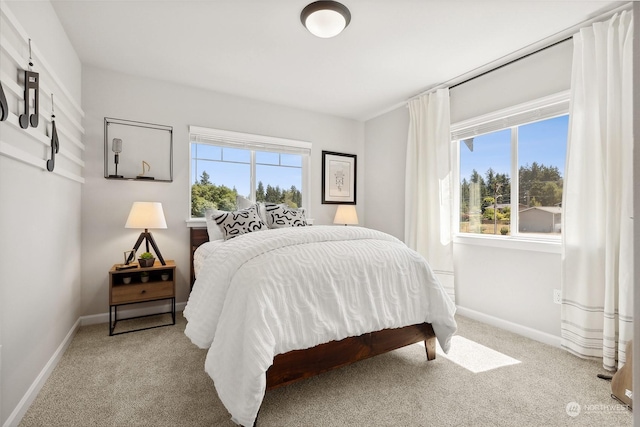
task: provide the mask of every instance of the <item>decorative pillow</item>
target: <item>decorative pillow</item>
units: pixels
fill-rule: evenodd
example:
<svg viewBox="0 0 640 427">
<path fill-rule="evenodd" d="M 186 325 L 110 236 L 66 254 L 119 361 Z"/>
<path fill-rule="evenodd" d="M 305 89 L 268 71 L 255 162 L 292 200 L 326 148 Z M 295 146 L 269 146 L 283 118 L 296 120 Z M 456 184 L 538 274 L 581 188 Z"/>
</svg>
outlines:
<svg viewBox="0 0 640 427">
<path fill-rule="evenodd" d="M 259 218 L 256 204 L 246 209 L 230 212 L 218 211 L 213 217 L 220 229 L 225 240 L 228 240 L 239 235 L 262 230 L 268 229 L 267 225 Z"/>
<path fill-rule="evenodd" d="M 301 208 L 297 209 L 291 208 L 284 204 L 265 203 L 265 212 L 266 222 L 269 228 L 283 228 L 290 227 L 307 226 L 307 222 L 305 216 L 305 210 Z"/>
<path fill-rule="evenodd" d="M 220 228 L 216 222 L 214 218 L 219 215 L 222 211 L 211 209 L 207 209 L 205 212 L 205 216 L 209 238 L 209 241 L 223 240 L 224 237 Z"/>
<path fill-rule="evenodd" d="M 254 205 L 252 201 L 242 196 L 237 196 L 236 199 L 237 210 L 246 209 Z M 262 221 L 266 224 L 265 206 L 263 202 L 259 202 L 254 204 L 257 206 L 257 211 L 259 216 Z"/>
</svg>

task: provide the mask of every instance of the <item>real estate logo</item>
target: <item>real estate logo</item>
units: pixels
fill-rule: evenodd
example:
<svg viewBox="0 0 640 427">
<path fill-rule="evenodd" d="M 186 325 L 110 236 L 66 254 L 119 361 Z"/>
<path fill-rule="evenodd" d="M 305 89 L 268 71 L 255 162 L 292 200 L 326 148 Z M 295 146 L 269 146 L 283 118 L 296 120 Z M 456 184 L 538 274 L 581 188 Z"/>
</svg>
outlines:
<svg viewBox="0 0 640 427">
<path fill-rule="evenodd" d="M 622 412 L 632 409 L 624 404 L 586 404 L 580 405 L 579 403 L 571 401 L 567 404 L 565 409 L 567 414 L 571 417 L 576 417 L 582 413 L 586 414 L 590 413 L 615 412 Z"/>
<path fill-rule="evenodd" d="M 576 402 L 569 402 L 566 406 L 566 412 L 568 415 L 572 417 L 576 417 L 580 414 L 581 408 L 580 404 Z"/>
</svg>

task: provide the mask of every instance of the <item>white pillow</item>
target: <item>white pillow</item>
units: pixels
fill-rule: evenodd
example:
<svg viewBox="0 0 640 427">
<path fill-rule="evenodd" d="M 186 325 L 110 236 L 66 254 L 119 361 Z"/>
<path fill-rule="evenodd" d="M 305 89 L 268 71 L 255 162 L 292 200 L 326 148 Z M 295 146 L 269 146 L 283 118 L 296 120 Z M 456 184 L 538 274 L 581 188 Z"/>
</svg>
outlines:
<svg viewBox="0 0 640 427">
<path fill-rule="evenodd" d="M 225 240 L 228 240 L 234 237 L 252 232 L 268 229 L 267 225 L 262 221 L 258 214 L 257 205 L 253 205 L 246 209 L 230 212 L 217 211 L 218 215 L 214 214 L 213 218 L 218 225 L 221 232 Z"/>
<path fill-rule="evenodd" d="M 250 200 L 242 196 L 237 195 L 239 196 L 236 196 L 236 204 L 237 210 L 247 209 L 247 208 L 251 207 L 254 203 Z"/>
<path fill-rule="evenodd" d="M 258 214 L 263 222 L 268 225 L 267 222 L 266 212 L 265 203 L 263 202 L 259 202 L 257 203 L 256 203 Z"/>
<path fill-rule="evenodd" d="M 214 218 L 214 217 L 219 216 L 220 211 L 212 209 L 207 209 L 205 212 L 205 216 L 209 238 L 209 241 L 213 241 L 225 239 L 219 227 Z"/>
<path fill-rule="evenodd" d="M 301 208 L 295 209 L 296 208 L 291 208 L 284 204 L 265 203 L 264 210 L 267 226 L 270 228 L 281 228 L 292 227 L 307 226 L 307 223 L 305 215 L 305 210 Z"/>
</svg>

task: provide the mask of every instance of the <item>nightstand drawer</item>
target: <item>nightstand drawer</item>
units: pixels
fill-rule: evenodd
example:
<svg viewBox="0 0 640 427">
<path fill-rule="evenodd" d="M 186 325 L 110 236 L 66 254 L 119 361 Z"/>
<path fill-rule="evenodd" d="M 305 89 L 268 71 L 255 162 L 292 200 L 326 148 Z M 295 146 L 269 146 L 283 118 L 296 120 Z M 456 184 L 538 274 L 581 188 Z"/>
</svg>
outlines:
<svg viewBox="0 0 640 427">
<path fill-rule="evenodd" d="M 150 300 L 160 298 L 170 298 L 174 296 L 173 281 L 165 281 L 163 282 L 157 282 L 134 284 L 115 286 L 112 288 L 111 305 Z"/>
</svg>

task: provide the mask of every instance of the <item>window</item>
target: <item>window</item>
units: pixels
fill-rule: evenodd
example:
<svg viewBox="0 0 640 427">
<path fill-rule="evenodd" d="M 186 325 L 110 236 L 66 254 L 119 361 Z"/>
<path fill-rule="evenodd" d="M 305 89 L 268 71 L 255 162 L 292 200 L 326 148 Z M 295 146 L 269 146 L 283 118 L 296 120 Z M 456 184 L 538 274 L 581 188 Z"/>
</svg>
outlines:
<svg viewBox="0 0 640 427">
<path fill-rule="evenodd" d="M 563 179 L 568 131 L 568 97 L 564 93 L 556 96 L 463 123 L 452 126 L 452 137 L 459 152 L 459 233 L 497 235 L 514 235 L 536 237 L 559 237 L 561 233 Z"/>
<path fill-rule="evenodd" d="M 308 207 L 309 160 L 311 148 L 311 143 L 219 130 L 202 128 L 191 126 L 190 131 L 191 166 L 190 171 L 190 218 L 204 217 L 205 209 L 233 210 L 237 208 L 236 199 L 238 195 L 255 202 L 263 201 L 286 204 L 292 207 Z"/>
</svg>

